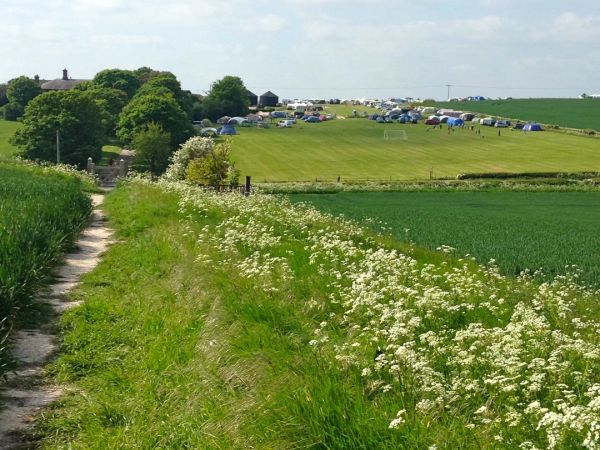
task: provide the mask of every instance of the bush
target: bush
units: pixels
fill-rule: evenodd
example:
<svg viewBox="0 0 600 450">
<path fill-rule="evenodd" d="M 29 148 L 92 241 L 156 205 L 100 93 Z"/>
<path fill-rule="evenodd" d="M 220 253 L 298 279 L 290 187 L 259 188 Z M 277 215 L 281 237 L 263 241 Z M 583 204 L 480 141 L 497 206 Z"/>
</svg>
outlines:
<svg viewBox="0 0 600 450">
<path fill-rule="evenodd" d="M 23 116 L 24 110 L 23 106 L 16 102 L 10 102 L 4 106 L 3 111 L 4 120 L 15 121 Z"/>
</svg>

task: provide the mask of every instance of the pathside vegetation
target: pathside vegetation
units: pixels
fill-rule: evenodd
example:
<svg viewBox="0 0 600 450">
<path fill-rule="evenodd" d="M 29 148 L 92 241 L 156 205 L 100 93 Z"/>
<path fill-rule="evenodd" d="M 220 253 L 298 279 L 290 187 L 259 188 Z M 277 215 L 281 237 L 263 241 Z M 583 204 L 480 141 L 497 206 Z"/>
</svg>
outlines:
<svg viewBox="0 0 600 450">
<path fill-rule="evenodd" d="M 121 239 L 73 296 L 86 298 L 84 306 L 68 312 L 63 321 L 62 354 L 52 368 L 57 380 L 72 386 L 71 392 L 43 417 L 37 431 L 44 448 L 68 447 L 147 448 L 436 448 L 597 448 L 599 411 L 598 292 L 588 291 L 567 275 L 541 284 L 526 275 L 518 279 L 503 277 L 495 267 L 481 268 L 469 260 L 453 258 L 443 252 L 431 253 L 380 238 L 349 222 L 269 196 L 218 195 L 180 184 L 133 182 L 109 195 L 105 205 Z"/>
</svg>

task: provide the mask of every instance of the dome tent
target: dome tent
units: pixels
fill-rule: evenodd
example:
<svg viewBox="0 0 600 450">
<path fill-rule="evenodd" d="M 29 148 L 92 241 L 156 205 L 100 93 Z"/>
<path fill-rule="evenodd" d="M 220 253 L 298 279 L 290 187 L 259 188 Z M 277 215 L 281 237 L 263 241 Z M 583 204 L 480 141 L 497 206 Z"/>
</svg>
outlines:
<svg viewBox="0 0 600 450">
<path fill-rule="evenodd" d="M 543 131 L 543 129 L 540 124 L 536 123 L 529 123 L 525 125 L 524 124 L 523 131 Z"/>
<path fill-rule="evenodd" d="M 234 128 L 233 124 L 229 123 L 227 123 L 222 126 L 219 131 L 219 135 L 236 135 L 237 133 L 236 129 Z"/>
<path fill-rule="evenodd" d="M 464 120 L 460 118 L 459 118 L 452 117 L 448 118 L 447 124 L 450 126 L 464 126 L 465 123 Z"/>
</svg>

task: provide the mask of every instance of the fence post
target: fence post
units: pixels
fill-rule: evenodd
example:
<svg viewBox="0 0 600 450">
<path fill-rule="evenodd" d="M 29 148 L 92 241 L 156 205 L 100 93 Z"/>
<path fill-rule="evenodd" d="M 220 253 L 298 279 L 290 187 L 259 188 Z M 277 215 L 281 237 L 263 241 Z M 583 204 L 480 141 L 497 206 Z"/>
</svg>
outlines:
<svg viewBox="0 0 600 450">
<path fill-rule="evenodd" d="M 91 157 L 88 157 L 87 162 L 87 171 L 89 174 L 93 174 L 94 172 L 94 165 L 93 161 Z"/>
<path fill-rule="evenodd" d="M 251 183 L 251 178 L 250 176 L 246 176 L 245 179 L 245 189 L 244 194 L 245 196 L 249 196 L 250 195 Z"/>
</svg>

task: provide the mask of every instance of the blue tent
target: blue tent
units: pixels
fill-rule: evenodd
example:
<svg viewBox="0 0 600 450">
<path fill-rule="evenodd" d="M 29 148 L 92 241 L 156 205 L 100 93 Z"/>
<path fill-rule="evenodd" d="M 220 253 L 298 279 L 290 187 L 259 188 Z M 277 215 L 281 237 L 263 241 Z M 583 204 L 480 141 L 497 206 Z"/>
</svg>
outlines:
<svg viewBox="0 0 600 450">
<path fill-rule="evenodd" d="M 219 131 L 219 134 L 222 135 L 236 135 L 237 133 L 233 125 L 234 124 L 226 123 L 228 124 L 224 124 Z"/>
<path fill-rule="evenodd" d="M 543 131 L 542 127 L 537 123 L 529 123 L 525 125 L 524 124 L 523 131 Z"/>
<path fill-rule="evenodd" d="M 447 124 L 450 126 L 464 126 L 464 120 L 460 118 L 451 117 L 449 118 L 448 119 Z"/>
</svg>

